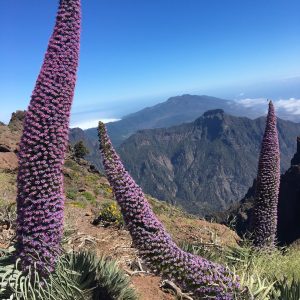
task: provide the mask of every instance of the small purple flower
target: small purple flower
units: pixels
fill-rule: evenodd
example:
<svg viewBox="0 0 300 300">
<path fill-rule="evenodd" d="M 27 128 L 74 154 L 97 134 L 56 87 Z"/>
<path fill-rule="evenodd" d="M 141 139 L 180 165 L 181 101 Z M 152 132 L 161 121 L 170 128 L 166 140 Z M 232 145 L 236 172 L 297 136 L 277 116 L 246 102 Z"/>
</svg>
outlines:
<svg viewBox="0 0 300 300">
<path fill-rule="evenodd" d="M 266 123 L 266 127 L 262 142 L 258 168 L 257 182 L 255 198 L 253 221 L 253 241 L 255 246 L 261 248 L 270 248 L 274 247 L 275 243 L 277 227 L 277 213 L 278 199 L 280 180 L 280 154 L 277 128 L 276 123 L 276 117 L 274 107 L 272 101 L 270 101 Z"/>
<path fill-rule="evenodd" d="M 24 271 L 35 263 L 43 275 L 54 270 L 56 258 L 59 252 L 63 228 L 64 197 L 62 168 L 68 140 L 69 120 L 75 85 L 79 54 L 80 31 L 81 21 L 81 11 L 80 0 L 60 0 L 54 31 L 50 39 L 42 67 L 35 86 L 24 122 L 23 134 L 20 142 L 17 203 L 17 257 L 21 258 L 21 264 Z"/>
<path fill-rule="evenodd" d="M 107 177 L 113 189 L 114 194 L 120 206 L 125 222 L 133 240 L 134 245 L 151 269 L 167 278 L 175 281 L 179 286 L 185 290 L 192 291 L 197 299 L 205 299 L 202 297 L 207 297 L 213 299 L 233 299 L 234 291 L 239 290 L 239 283 L 233 279 L 233 275 L 227 268 L 209 261 L 201 257 L 187 253 L 180 249 L 173 241 L 153 212 L 141 189 L 133 180 L 125 169 L 119 157 L 115 151 L 107 134 L 105 126 L 102 122 L 99 122 L 99 128 L 100 148 Z"/>
</svg>

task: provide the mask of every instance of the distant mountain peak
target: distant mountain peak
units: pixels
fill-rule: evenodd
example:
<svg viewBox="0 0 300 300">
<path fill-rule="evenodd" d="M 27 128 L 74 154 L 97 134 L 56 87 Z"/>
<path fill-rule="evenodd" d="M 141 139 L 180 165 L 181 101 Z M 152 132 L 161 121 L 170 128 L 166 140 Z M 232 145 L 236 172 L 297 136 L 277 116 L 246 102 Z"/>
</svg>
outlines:
<svg viewBox="0 0 300 300">
<path fill-rule="evenodd" d="M 223 109 L 212 109 L 214 110 L 209 110 L 204 113 L 203 116 L 205 117 L 218 116 L 222 115 L 220 116 L 224 116 L 225 113 Z"/>
<path fill-rule="evenodd" d="M 203 115 L 194 121 L 194 125 L 197 127 L 202 127 L 205 123 L 205 127 L 209 127 L 214 129 L 214 131 L 222 132 L 226 123 L 227 123 L 228 119 L 235 118 L 234 116 L 228 115 L 225 113 L 223 109 L 212 109 L 214 110 L 209 110 L 203 113 Z"/>
</svg>

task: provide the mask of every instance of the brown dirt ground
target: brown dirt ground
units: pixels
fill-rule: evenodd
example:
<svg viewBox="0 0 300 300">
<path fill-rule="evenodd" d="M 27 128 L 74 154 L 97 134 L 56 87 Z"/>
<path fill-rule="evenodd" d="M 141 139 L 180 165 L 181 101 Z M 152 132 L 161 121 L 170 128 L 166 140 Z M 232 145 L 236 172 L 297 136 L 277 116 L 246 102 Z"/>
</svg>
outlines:
<svg viewBox="0 0 300 300">
<path fill-rule="evenodd" d="M 10 170 L 14 170 L 18 167 L 18 163 L 17 156 L 15 153 L 11 152 L 0 152 L 0 168 L 3 169 Z"/>
<path fill-rule="evenodd" d="M 94 217 L 92 211 L 88 208 L 79 208 L 66 205 L 65 215 L 66 231 L 71 233 L 66 244 L 66 250 L 75 249 L 75 250 L 84 249 L 89 249 L 95 251 L 98 255 L 105 254 L 117 260 L 121 268 L 128 272 L 132 271 L 131 266 L 137 262 L 138 258 L 137 252 L 132 246 L 132 240 L 127 230 L 110 227 L 103 227 L 90 225 Z M 225 226 L 207 222 L 203 220 L 191 219 L 187 219 L 183 218 L 176 218 L 175 222 L 172 218 L 172 227 L 171 234 L 177 242 L 183 241 L 196 242 L 198 241 L 208 243 L 215 242 L 221 245 L 233 245 L 237 241 L 237 235 Z M 160 288 L 161 278 L 156 276 L 141 273 L 132 276 L 132 282 L 138 293 L 140 300 L 170 300 L 177 299 L 173 295 L 163 292 Z M 161 217 L 162 221 L 165 218 Z"/>
<path fill-rule="evenodd" d="M 132 275 L 132 271 L 136 269 L 138 258 L 137 251 L 132 246 L 132 241 L 129 233 L 124 229 L 119 229 L 113 226 L 104 228 L 100 226 L 95 226 L 90 223 L 95 219 L 91 208 L 80 208 L 67 204 L 65 211 L 65 228 L 64 247 L 67 251 L 72 250 L 81 250 L 88 249 L 95 252 L 99 255 L 104 254 L 116 260 L 121 268 L 131 277 L 132 283 L 137 291 L 140 300 L 176 300 L 175 296 L 160 289 L 160 285 L 162 278 L 150 274 L 140 273 Z M 166 228 L 170 227 L 171 236 L 178 242 L 182 241 L 197 242 L 216 242 L 220 244 L 232 245 L 237 239 L 236 235 L 229 229 L 225 226 L 195 219 L 187 219 L 183 217 L 172 218 L 172 220 L 163 215 L 159 217 L 166 223 Z M 9 244 L 9 240 L 13 237 L 14 232 L 5 228 L 0 225 L 0 247 L 7 248 Z M 171 220 L 172 226 L 170 225 Z"/>
<path fill-rule="evenodd" d="M 103 228 L 103 227 L 90 225 L 94 217 L 92 213 L 89 209 L 85 209 L 69 206 L 67 206 L 65 212 L 66 230 L 71 233 L 66 244 L 66 250 L 72 250 L 89 249 L 96 252 L 99 255 L 104 254 L 117 260 L 121 268 L 130 273 L 130 266 L 136 262 L 138 258 L 136 250 L 131 247 L 132 241 L 128 231 L 112 227 Z M 133 285 L 138 293 L 140 300 L 171 300 L 175 299 L 175 296 L 164 292 L 160 289 L 161 278 L 153 275 L 146 275 L 142 274 L 131 275 Z"/>
<path fill-rule="evenodd" d="M 139 297 L 140 300 L 172 300 L 176 299 L 174 296 L 168 293 L 163 292 L 162 290 L 158 288 L 160 286 L 161 278 L 156 276 L 135 276 L 133 277 L 132 278 L 132 282 L 136 289 L 138 293 Z"/>
<path fill-rule="evenodd" d="M 137 270 L 139 260 L 137 250 L 132 247 L 132 241 L 129 233 L 124 229 L 119 229 L 113 226 L 107 227 L 95 226 L 91 224 L 94 218 L 95 207 L 88 204 L 85 208 L 78 207 L 67 201 L 65 208 L 65 233 L 63 243 L 66 250 L 81 250 L 88 249 L 96 252 L 97 256 L 103 254 L 116 260 L 121 268 L 131 277 L 132 283 L 139 295 L 139 300 L 174 300 L 177 298 L 169 293 L 164 292 L 160 287 L 162 278 L 150 274 L 140 273 L 136 273 L 132 276 L 132 271 Z M 235 233 L 225 226 L 200 220 L 194 217 L 186 215 L 179 209 L 173 207 L 169 207 L 157 200 L 151 200 L 150 202 L 158 217 L 164 224 L 174 239 L 178 243 L 186 242 L 193 243 L 214 243 L 220 245 L 232 245 L 236 244 L 238 237 Z M 73 169 L 65 168 L 66 187 L 70 187 L 79 186 L 88 191 L 94 186 L 98 185 L 100 190 L 105 188 L 108 183 L 104 177 L 94 178 L 95 176 L 86 171 L 84 167 L 76 165 Z M 1 182 L 3 186 L 0 189 L 0 197 L 10 201 L 14 201 L 16 193 L 15 179 L 16 173 L 7 171 L 0 173 Z M 14 236 L 14 230 L 0 224 L 0 248 L 7 248 Z M 105 197 L 113 198 L 109 193 L 105 196 L 99 195 L 97 198 L 98 205 L 103 202 Z"/>
</svg>

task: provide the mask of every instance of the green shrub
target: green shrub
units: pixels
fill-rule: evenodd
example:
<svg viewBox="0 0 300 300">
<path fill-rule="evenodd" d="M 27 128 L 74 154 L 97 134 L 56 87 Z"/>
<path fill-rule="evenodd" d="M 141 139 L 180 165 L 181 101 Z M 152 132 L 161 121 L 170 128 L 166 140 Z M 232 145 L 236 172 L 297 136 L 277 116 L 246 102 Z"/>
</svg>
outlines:
<svg viewBox="0 0 300 300">
<path fill-rule="evenodd" d="M 111 225 L 109 224 L 115 225 L 120 227 L 124 225 L 124 222 L 122 214 L 119 207 L 115 201 L 110 201 L 103 204 L 98 216 L 94 221 L 93 224 L 95 225 L 100 223 L 104 223 L 106 225 Z"/>
<path fill-rule="evenodd" d="M 102 182 L 99 186 L 99 189 L 104 197 L 110 198 L 113 197 L 112 191 L 112 187 L 111 189 L 110 185 L 103 183 Z"/>
<path fill-rule="evenodd" d="M 96 198 L 91 192 L 85 191 L 86 192 L 81 192 L 81 195 L 84 196 L 87 201 L 91 203 L 96 203 Z"/>
<path fill-rule="evenodd" d="M 66 167 L 71 169 L 71 170 L 80 172 L 82 170 L 80 166 L 74 161 L 70 159 L 66 159 L 64 165 Z"/>
<path fill-rule="evenodd" d="M 77 192 L 73 190 L 69 190 L 68 192 L 67 190 L 66 196 L 68 199 L 75 200 L 77 197 Z"/>
<path fill-rule="evenodd" d="M 89 155 L 89 151 L 86 147 L 83 141 L 82 140 L 78 142 L 74 145 L 74 151 L 75 157 L 80 158 L 84 158 L 88 153 Z"/>
<path fill-rule="evenodd" d="M 14 202 L 7 202 L 3 200 L 0 199 L 0 225 L 5 225 L 10 228 L 15 226 L 17 216 L 16 213 L 16 203 Z"/>
</svg>

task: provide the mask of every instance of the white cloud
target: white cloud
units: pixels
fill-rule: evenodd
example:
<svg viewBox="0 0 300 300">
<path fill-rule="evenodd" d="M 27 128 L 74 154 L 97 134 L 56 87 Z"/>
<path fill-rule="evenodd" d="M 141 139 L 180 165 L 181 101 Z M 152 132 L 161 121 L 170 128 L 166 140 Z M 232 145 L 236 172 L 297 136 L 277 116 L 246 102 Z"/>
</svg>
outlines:
<svg viewBox="0 0 300 300">
<path fill-rule="evenodd" d="M 235 101 L 239 104 L 243 105 L 243 106 L 248 108 L 257 106 L 266 105 L 267 103 L 267 99 L 263 98 L 244 98 L 246 99 L 242 99 Z"/>
<path fill-rule="evenodd" d="M 71 124 L 70 128 L 71 127 L 72 128 L 78 127 L 82 129 L 86 129 L 93 128 L 98 126 L 98 122 L 101 121 L 105 123 L 113 122 L 118 121 L 121 119 L 111 118 L 101 118 L 100 120 L 98 119 L 92 120 L 88 120 Z"/>
<path fill-rule="evenodd" d="M 273 101 L 275 108 L 276 111 L 279 117 L 283 117 L 285 119 L 289 119 L 295 121 L 299 121 L 300 113 L 300 99 L 290 98 L 288 99 L 281 99 Z M 259 112 L 262 114 L 266 114 L 267 112 L 267 106 L 268 100 L 265 98 L 244 98 L 246 99 L 237 100 L 235 101 L 237 105 L 241 105 L 246 108 L 249 109 L 257 111 L 255 112 Z"/>
<path fill-rule="evenodd" d="M 291 98 L 286 100 L 283 99 L 279 100 L 274 103 L 275 107 L 279 110 L 281 109 L 286 111 L 286 112 L 291 114 L 294 115 L 300 115 L 300 99 Z"/>
</svg>

